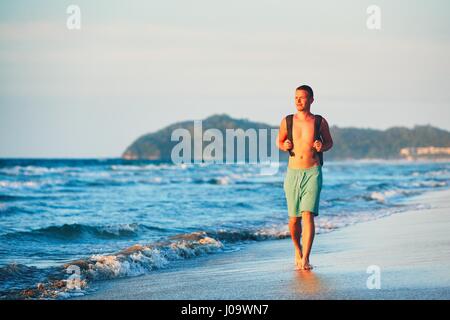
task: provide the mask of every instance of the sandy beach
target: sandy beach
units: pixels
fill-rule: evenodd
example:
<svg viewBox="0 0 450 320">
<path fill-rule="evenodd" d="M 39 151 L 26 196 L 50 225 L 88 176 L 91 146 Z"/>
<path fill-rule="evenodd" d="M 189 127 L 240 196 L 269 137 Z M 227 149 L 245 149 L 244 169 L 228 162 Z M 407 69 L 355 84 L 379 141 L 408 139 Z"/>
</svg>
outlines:
<svg viewBox="0 0 450 320">
<path fill-rule="evenodd" d="M 93 283 L 92 287 L 97 291 L 76 299 L 282 299 L 450 299 L 450 190 L 441 190 L 426 193 L 410 199 L 410 203 L 426 203 L 423 209 L 399 213 L 376 220 L 356 224 L 328 233 L 318 235 L 315 240 L 311 260 L 315 270 L 309 271 L 297 271 L 294 267 L 293 247 L 290 239 L 265 241 L 247 244 L 239 251 L 215 254 L 177 262 L 170 268 L 156 271 L 147 275 Z M 368 289 L 367 282 L 369 277 L 374 277 L 374 273 L 366 273 L 370 265 L 379 270 L 380 289 Z"/>
</svg>

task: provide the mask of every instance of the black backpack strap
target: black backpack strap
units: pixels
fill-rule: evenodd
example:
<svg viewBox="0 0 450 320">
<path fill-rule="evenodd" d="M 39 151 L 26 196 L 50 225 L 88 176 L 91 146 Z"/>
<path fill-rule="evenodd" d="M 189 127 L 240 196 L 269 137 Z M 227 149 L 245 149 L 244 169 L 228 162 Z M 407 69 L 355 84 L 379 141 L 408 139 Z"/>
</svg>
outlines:
<svg viewBox="0 0 450 320">
<path fill-rule="evenodd" d="M 320 129 L 322 120 L 322 116 L 318 115 L 315 115 L 315 120 L 314 135 L 314 139 L 317 140 L 323 141 L 323 140 L 320 133 Z M 323 164 L 323 152 L 318 152 L 321 167 Z"/>
<path fill-rule="evenodd" d="M 295 155 L 293 151 L 293 136 L 292 132 L 293 128 L 293 114 L 291 114 L 286 116 L 287 135 L 287 139 L 291 141 L 292 145 L 292 149 L 288 150 L 290 156 L 294 156 Z"/>
</svg>

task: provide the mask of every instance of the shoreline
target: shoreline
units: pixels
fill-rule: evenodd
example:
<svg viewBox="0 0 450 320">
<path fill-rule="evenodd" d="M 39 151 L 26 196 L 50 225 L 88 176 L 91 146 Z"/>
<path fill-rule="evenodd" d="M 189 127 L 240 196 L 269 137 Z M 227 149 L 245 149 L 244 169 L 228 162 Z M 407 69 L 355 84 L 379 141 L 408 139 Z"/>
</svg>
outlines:
<svg viewBox="0 0 450 320">
<path fill-rule="evenodd" d="M 318 235 L 314 242 L 311 257 L 314 271 L 299 271 L 294 268 L 292 239 L 272 240 L 246 244 L 239 251 L 214 254 L 176 262 L 173 266 L 140 276 L 95 282 L 90 285 L 96 291 L 71 299 L 183 299 L 192 300 L 211 299 L 415 299 L 450 299 L 450 258 L 444 253 L 449 251 L 450 235 L 447 231 L 450 227 L 450 189 L 430 191 L 407 200 L 410 204 L 419 203 L 430 204 L 430 208 L 412 210 L 401 212 L 374 220 L 359 223 L 328 233 Z M 380 289 L 367 289 L 367 281 L 379 267 Z"/>
</svg>

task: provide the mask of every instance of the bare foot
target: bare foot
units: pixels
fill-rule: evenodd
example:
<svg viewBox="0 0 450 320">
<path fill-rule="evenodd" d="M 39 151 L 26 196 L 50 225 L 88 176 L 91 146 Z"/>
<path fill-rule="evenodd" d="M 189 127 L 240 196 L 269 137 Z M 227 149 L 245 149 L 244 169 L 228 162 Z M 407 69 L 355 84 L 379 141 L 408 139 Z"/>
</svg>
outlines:
<svg viewBox="0 0 450 320">
<path fill-rule="evenodd" d="M 302 269 L 302 262 L 303 260 L 301 255 L 299 254 L 301 253 L 296 252 L 295 255 L 295 264 L 297 269 Z"/>
<path fill-rule="evenodd" d="M 308 259 L 303 259 L 302 262 L 302 269 L 305 270 L 312 270 L 313 268 L 314 267 L 310 264 Z"/>
</svg>

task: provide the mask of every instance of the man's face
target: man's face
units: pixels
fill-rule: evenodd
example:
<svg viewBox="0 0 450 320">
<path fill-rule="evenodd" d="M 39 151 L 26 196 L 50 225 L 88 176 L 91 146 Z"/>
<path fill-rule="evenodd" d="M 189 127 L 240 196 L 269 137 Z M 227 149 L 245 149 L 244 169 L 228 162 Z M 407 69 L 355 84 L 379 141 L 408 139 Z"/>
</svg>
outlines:
<svg viewBox="0 0 450 320">
<path fill-rule="evenodd" d="M 296 107 L 298 111 L 302 111 L 309 110 L 310 106 L 314 99 L 309 97 L 309 93 L 307 91 L 303 90 L 296 90 L 295 97 L 295 99 Z"/>
</svg>

